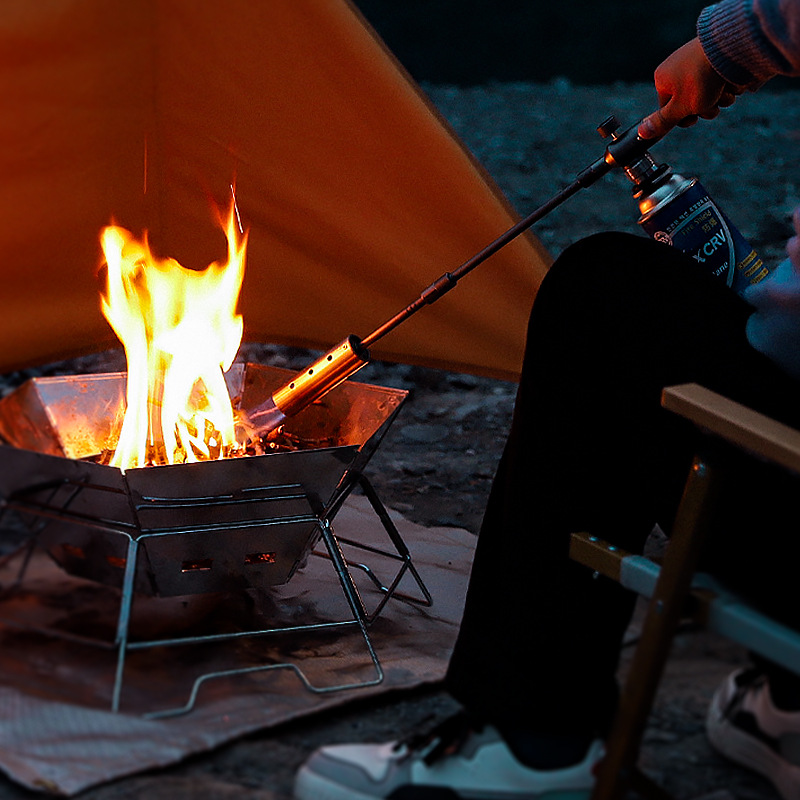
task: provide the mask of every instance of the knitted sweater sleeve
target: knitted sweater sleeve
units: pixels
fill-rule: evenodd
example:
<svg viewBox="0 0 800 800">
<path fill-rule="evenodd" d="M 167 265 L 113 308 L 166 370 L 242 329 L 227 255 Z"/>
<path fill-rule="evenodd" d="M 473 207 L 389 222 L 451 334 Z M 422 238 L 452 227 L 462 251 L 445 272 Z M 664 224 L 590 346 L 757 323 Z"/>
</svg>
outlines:
<svg viewBox="0 0 800 800">
<path fill-rule="evenodd" d="M 697 33 L 705 53 L 715 70 L 728 82 L 737 86 L 750 87 L 757 86 L 777 75 L 800 76 L 800 0 L 724 0 L 704 9 L 698 18 Z"/>
</svg>

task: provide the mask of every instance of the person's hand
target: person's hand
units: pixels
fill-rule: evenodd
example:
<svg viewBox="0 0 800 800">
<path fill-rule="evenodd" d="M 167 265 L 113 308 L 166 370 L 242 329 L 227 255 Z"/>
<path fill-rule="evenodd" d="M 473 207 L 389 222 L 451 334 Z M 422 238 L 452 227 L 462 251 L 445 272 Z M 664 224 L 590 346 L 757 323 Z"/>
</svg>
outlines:
<svg viewBox="0 0 800 800">
<path fill-rule="evenodd" d="M 699 40 L 695 38 L 683 45 L 658 66 L 654 74 L 655 87 L 658 95 L 659 109 L 643 119 L 638 126 L 638 135 L 644 139 L 660 137 L 676 126 L 687 127 L 697 122 L 698 118 L 713 119 L 719 114 L 721 108 L 730 106 L 744 90 L 725 81 L 712 67 L 705 54 Z"/>
<path fill-rule="evenodd" d="M 754 348 L 768 357 L 793 377 L 800 379 L 800 206 L 793 214 L 793 222 L 796 235 L 789 240 L 786 249 L 788 257 L 763 281 L 748 288 L 742 296 L 756 309 L 747 321 L 746 334 L 749 342 Z"/>
</svg>

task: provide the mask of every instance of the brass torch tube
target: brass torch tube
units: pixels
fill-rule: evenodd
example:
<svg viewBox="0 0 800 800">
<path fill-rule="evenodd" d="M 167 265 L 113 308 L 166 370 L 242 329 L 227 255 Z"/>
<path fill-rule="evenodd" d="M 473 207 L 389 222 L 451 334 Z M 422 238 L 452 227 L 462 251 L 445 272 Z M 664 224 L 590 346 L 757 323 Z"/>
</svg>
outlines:
<svg viewBox="0 0 800 800">
<path fill-rule="evenodd" d="M 294 415 L 355 373 L 368 363 L 370 355 L 357 336 L 351 335 L 309 366 L 272 394 L 272 399 L 278 409 L 287 417 Z"/>
</svg>

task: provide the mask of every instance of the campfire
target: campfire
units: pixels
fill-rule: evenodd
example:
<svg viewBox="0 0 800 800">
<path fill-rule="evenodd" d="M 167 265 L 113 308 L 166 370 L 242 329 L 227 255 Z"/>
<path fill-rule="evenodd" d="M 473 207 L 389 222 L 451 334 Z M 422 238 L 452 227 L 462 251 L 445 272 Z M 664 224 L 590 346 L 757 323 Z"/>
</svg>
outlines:
<svg viewBox="0 0 800 800">
<path fill-rule="evenodd" d="M 351 382 L 340 385 L 264 437 L 253 438 L 248 418 L 293 376 L 289 370 L 254 364 L 232 364 L 240 345 L 244 323 L 235 311 L 244 271 L 247 235 L 238 232 L 233 205 L 224 226 L 229 260 L 194 272 L 172 259 L 156 259 L 147 242 L 114 225 L 104 229 L 101 236 L 107 278 L 101 308 L 125 348 L 128 373 L 33 379 L 0 402 L 0 437 L 8 442 L 0 470 L 0 494 L 32 510 L 58 518 L 41 534 L 54 558 L 69 571 L 121 586 L 127 547 L 125 540 L 83 528 L 84 519 L 131 531 L 173 531 L 186 548 L 186 558 L 176 559 L 171 568 L 154 553 L 162 548 L 160 538 L 148 542 L 149 570 L 138 577 L 137 588 L 163 595 L 186 594 L 257 582 L 278 583 L 289 579 L 318 537 L 316 522 L 347 484 L 353 473 L 360 474 L 407 392 Z M 305 520 L 304 533 L 284 536 L 282 546 L 258 551 L 253 541 L 263 534 L 272 541 L 272 519 Z M 193 531 L 227 529 L 226 536 L 198 540 Z"/>
<path fill-rule="evenodd" d="M 196 272 L 152 255 L 148 244 L 119 227 L 106 228 L 102 235 L 107 285 L 102 298 L 103 311 L 125 348 L 128 372 L 33 378 L 0 401 L 0 522 L 6 512 L 16 512 L 31 529 L 31 543 L 41 546 L 66 572 L 121 590 L 120 622 L 116 642 L 123 665 L 128 641 L 126 622 L 135 593 L 166 598 L 287 583 L 322 538 L 354 615 L 350 623 L 360 627 L 379 671 L 365 628 L 370 617 L 354 585 L 330 521 L 357 484 L 365 488 L 396 552 L 387 553 L 403 563 L 388 587 L 376 582 L 383 596 L 377 614 L 408 568 L 425 594 L 405 546 L 362 472 L 408 393 L 402 390 L 343 381 L 265 435 L 255 435 L 248 419 L 293 381 L 290 369 L 234 361 L 244 326 L 235 309 L 243 274 L 247 236 L 237 229 L 233 212 L 225 224 L 229 261 Z M 123 667 L 119 667 L 112 706 L 118 709 Z"/>
</svg>

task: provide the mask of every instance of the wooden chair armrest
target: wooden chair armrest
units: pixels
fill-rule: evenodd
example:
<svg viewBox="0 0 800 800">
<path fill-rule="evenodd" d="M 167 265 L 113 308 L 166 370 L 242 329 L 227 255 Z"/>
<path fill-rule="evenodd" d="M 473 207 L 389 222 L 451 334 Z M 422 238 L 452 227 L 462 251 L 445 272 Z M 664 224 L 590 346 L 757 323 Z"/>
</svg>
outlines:
<svg viewBox="0 0 800 800">
<path fill-rule="evenodd" d="M 776 463 L 791 471 L 800 473 L 800 431 L 777 421 L 696 384 L 683 384 L 664 388 L 661 406 L 684 417 L 698 426 L 759 457 Z"/>
</svg>

